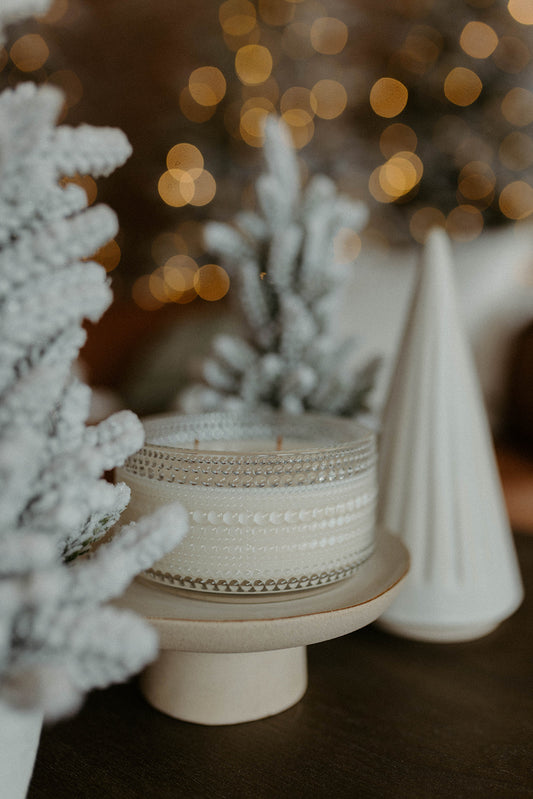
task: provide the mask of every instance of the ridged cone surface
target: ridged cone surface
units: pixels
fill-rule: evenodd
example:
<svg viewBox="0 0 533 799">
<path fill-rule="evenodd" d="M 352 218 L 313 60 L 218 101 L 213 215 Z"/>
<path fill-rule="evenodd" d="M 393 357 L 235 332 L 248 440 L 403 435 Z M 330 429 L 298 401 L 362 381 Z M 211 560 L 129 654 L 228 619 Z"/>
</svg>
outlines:
<svg viewBox="0 0 533 799">
<path fill-rule="evenodd" d="M 411 570 L 400 596 L 382 618 L 386 625 L 421 625 L 438 628 L 497 623 L 512 613 L 523 599 L 523 589 L 497 471 L 490 432 L 475 369 L 461 326 L 455 300 L 449 240 L 443 231 L 432 231 L 423 251 L 418 284 L 416 288 L 386 406 L 380 444 L 380 494 L 377 520 L 404 541 L 411 554 Z"/>
</svg>

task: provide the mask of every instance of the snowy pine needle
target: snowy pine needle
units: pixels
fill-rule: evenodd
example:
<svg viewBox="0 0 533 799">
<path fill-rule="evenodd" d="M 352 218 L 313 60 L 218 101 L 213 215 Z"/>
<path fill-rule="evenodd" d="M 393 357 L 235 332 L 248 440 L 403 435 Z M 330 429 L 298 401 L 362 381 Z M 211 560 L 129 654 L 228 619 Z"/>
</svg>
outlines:
<svg viewBox="0 0 533 799">
<path fill-rule="evenodd" d="M 103 471 L 116 467 L 143 444 L 143 429 L 135 414 L 123 411 L 94 427 L 86 426 L 90 400 L 90 390 L 71 375 L 71 367 L 85 339 L 83 319 L 97 320 L 112 300 L 104 268 L 88 259 L 118 230 L 114 212 L 102 205 L 88 209 L 86 193 L 77 185 L 63 185 L 63 178 L 76 174 L 106 175 L 126 160 L 132 149 L 121 130 L 54 126 L 64 98 L 56 89 L 25 84 L 0 94 L 0 700 L 22 707 L 40 707 L 49 719 L 74 711 L 87 690 L 129 677 L 156 656 L 156 633 L 144 620 L 102 603 L 124 590 L 133 577 L 175 546 L 188 528 L 184 508 L 170 506 L 115 533 L 111 541 L 94 550 L 94 545 L 115 525 L 130 496 L 124 484 L 114 486 L 102 478 Z M 10 0 L 0 6 L 0 27 L 33 12 L 43 13 L 50 6 L 48 0 Z"/>
<path fill-rule="evenodd" d="M 264 149 L 267 171 L 256 181 L 257 211 L 238 214 L 233 225 L 211 222 L 205 228 L 206 247 L 218 257 L 231 275 L 239 308 L 247 329 L 246 337 L 219 335 L 214 338 L 211 355 L 203 363 L 203 383 L 192 385 L 179 398 L 180 407 L 186 412 L 267 405 L 293 413 L 312 411 L 351 416 L 367 409 L 367 398 L 373 386 L 378 360 L 373 360 L 357 370 L 349 369 L 346 364 L 356 347 L 355 340 L 339 343 L 335 336 L 335 312 L 338 295 L 350 276 L 351 265 L 335 263 L 334 241 L 343 229 L 360 230 L 367 220 L 367 206 L 338 194 L 332 180 L 322 175 L 314 176 L 303 190 L 300 184 L 298 165 L 287 130 L 274 116 L 267 118 Z"/>
</svg>

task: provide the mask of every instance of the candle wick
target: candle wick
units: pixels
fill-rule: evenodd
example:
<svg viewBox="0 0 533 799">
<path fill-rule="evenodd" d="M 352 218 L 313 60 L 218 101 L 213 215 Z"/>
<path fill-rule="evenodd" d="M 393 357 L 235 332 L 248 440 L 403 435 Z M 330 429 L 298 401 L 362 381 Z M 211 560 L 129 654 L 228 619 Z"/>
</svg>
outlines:
<svg viewBox="0 0 533 799">
<path fill-rule="evenodd" d="M 276 451 L 281 451 L 282 449 L 283 437 L 282 435 L 278 435 L 277 437 L 276 444 Z"/>
<path fill-rule="evenodd" d="M 196 437 L 194 440 L 194 450 L 198 450 L 199 446 L 199 441 Z"/>
</svg>

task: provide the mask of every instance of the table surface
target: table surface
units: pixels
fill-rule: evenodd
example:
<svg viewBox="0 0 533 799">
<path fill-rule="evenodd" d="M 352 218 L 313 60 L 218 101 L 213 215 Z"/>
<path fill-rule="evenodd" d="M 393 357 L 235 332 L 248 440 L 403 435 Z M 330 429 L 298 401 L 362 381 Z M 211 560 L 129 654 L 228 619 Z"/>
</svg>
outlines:
<svg viewBox="0 0 533 799">
<path fill-rule="evenodd" d="M 206 727 L 177 721 L 151 708 L 141 696 L 135 682 L 92 693 L 77 716 L 43 731 L 28 799 L 129 799 L 138 798 L 280 799 L 299 796 L 413 799 L 488 797 L 516 799 L 533 795 L 533 536 L 517 535 L 516 540 L 527 596 L 517 613 L 486 638 L 463 644 L 430 644 L 410 641 L 385 634 L 372 626 L 346 636 L 308 647 L 309 689 L 295 707 L 268 719 L 234 726 Z"/>
</svg>

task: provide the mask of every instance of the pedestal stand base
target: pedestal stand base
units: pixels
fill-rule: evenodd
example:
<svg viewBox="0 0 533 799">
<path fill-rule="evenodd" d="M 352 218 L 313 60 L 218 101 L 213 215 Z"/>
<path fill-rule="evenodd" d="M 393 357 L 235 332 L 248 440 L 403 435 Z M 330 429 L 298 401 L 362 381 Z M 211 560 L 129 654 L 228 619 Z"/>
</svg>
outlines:
<svg viewBox="0 0 533 799">
<path fill-rule="evenodd" d="M 148 700 L 154 707 L 180 720 L 209 725 L 225 725 L 251 721 L 277 714 L 298 702 L 305 693 L 307 685 L 306 646 L 271 651 L 238 653 L 198 653 L 171 651 L 163 651 L 157 661 L 146 670 L 141 679 L 141 689 Z"/>
</svg>

